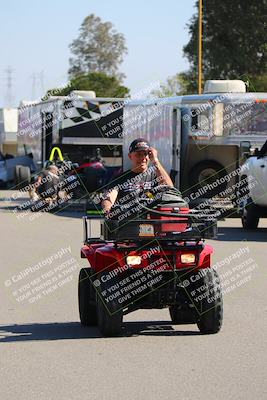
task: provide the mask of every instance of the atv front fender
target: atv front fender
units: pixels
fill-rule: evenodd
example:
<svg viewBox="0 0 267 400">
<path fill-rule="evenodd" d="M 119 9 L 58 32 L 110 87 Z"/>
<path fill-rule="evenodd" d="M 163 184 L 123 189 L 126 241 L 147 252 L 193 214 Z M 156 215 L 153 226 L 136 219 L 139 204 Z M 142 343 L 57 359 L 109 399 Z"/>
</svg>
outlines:
<svg viewBox="0 0 267 400">
<path fill-rule="evenodd" d="M 205 268 L 209 268 L 211 265 L 211 254 L 213 253 L 213 249 L 212 246 L 208 245 L 205 245 L 203 249 L 200 253 L 199 257 L 198 268 L 202 268 L 201 269 Z"/>
</svg>

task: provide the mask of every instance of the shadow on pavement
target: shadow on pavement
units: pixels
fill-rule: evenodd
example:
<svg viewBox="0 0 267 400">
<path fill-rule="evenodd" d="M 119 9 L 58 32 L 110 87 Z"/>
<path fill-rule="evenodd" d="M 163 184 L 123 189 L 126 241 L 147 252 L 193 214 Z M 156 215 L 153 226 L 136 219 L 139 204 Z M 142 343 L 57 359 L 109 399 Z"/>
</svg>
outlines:
<svg viewBox="0 0 267 400">
<path fill-rule="evenodd" d="M 82 217 L 86 215 L 85 212 L 81 211 L 74 211 L 62 210 L 64 211 L 59 210 L 58 212 L 54 213 L 56 216 L 60 217 L 73 218 L 77 218 L 82 219 Z"/>
<path fill-rule="evenodd" d="M 201 335 L 200 331 L 193 331 L 186 328 L 183 330 L 175 330 L 173 325 L 168 321 L 136 321 L 132 322 L 125 322 L 123 325 L 126 331 L 124 336 L 186 336 Z M 188 326 L 192 327 L 192 325 L 186 325 Z M 195 323 L 193 327 L 196 327 Z"/>
<path fill-rule="evenodd" d="M 219 227 L 218 230 L 218 236 L 216 240 L 219 241 L 247 241 L 266 242 L 267 234 L 267 228 L 259 228 L 255 230 L 244 230 L 243 228 L 231 227 Z"/>
<path fill-rule="evenodd" d="M 90 338 L 97 338 L 101 337 L 97 327 L 88 328 L 86 327 L 82 327 L 80 323 L 76 322 L 67 322 L 65 323 L 38 323 L 18 325 L 16 324 L 12 325 L 0 326 L 0 342 L 11 342 L 53 340 L 75 339 Z"/>
<path fill-rule="evenodd" d="M 25 212 L 26 213 L 28 213 L 26 216 L 32 216 L 33 221 L 34 219 L 34 215 L 41 213 L 43 216 L 46 212 L 48 214 L 52 214 L 56 216 L 70 218 L 77 218 L 81 219 L 84 215 L 85 217 L 85 212 L 83 211 L 78 211 L 63 209 L 65 210 L 60 210 L 60 209 L 47 212 L 41 210 L 37 212 L 34 212 L 30 211 L 30 207 L 26 208 L 22 210 L 19 210 L 17 205 L 8 205 L 6 206 L 0 206 L 0 211 L 7 212 L 11 212 L 15 215 L 20 215 L 20 214 L 25 216 Z"/>
<path fill-rule="evenodd" d="M 67 322 L 65 323 L 38 323 L 18 325 L 16 324 L 12 325 L 0 326 L 0 343 L 7 342 L 5 343 L 16 342 L 39 341 L 67 340 L 70 339 L 90 339 L 103 338 L 97 327 L 83 327 L 77 322 Z M 142 321 L 140 322 L 125 322 L 123 325 L 123 332 L 121 337 L 142 336 L 183 336 L 200 335 L 200 332 L 188 330 L 180 331 L 175 330 L 169 321 Z"/>
<path fill-rule="evenodd" d="M 15 206 L 9 206 L 11 205 L 7 206 L 0 207 L 0 210 L 8 212 L 8 211 L 12 211 L 17 209 L 17 206 L 13 205 Z"/>
</svg>

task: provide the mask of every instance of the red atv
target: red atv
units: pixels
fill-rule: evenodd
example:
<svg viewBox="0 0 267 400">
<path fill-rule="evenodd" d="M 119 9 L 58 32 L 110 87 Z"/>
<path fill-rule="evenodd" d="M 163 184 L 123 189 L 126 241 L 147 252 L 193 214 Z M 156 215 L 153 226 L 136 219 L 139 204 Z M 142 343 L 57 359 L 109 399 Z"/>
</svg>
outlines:
<svg viewBox="0 0 267 400">
<path fill-rule="evenodd" d="M 84 244 L 81 250 L 81 257 L 88 259 L 89 267 L 80 270 L 78 291 L 80 320 L 83 326 L 98 326 L 103 336 L 119 336 L 122 331 L 123 315 L 138 309 L 147 309 L 168 307 L 173 324 L 197 324 L 201 334 L 215 334 L 221 329 L 223 314 L 223 305 L 220 281 L 216 271 L 211 266 L 212 247 L 204 244 L 205 238 L 215 238 L 217 231 L 217 221 L 208 211 L 201 214 L 189 209 L 176 189 L 163 186 L 158 189 L 157 195 L 150 193 L 145 200 L 140 200 L 140 207 L 134 218 L 124 220 L 122 214 L 114 212 L 115 217 L 109 220 L 84 217 Z M 96 228 L 100 231 L 97 238 L 92 237 L 92 232 Z"/>
</svg>

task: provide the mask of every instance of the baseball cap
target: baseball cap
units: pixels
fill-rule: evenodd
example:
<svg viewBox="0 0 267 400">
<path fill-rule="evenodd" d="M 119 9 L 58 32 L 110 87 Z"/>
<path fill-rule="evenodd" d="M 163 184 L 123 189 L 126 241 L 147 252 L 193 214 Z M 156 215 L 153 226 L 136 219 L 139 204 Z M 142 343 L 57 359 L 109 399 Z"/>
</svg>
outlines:
<svg viewBox="0 0 267 400">
<path fill-rule="evenodd" d="M 135 139 L 130 145 L 129 149 L 129 153 L 131 153 L 135 151 L 147 151 L 150 147 L 150 145 L 148 141 L 142 138 L 137 138 L 139 139 Z"/>
</svg>

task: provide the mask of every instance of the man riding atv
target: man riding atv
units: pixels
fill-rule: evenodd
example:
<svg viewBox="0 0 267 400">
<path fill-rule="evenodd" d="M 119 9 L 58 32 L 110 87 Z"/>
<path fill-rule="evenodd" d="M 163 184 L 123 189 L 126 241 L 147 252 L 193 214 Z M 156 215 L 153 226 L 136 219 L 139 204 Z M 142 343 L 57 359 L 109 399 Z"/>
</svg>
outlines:
<svg viewBox="0 0 267 400">
<path fill-rule="evenodd" d="M 106 217 L 110 217 L 111 213 L 111 210 L 115 203 L 123 210 L 125 217 L 129 218 L 133 213 L 134 207 L 138 202 L 138 198 L 144 194 L 148 197 L 152 196 L 150 190 L 160 185 L 167 185 L 173 187 L 173 184 L 170 177 L 161 164 L 158 158 L 158 153 L 156 149 L 150 146 L 150 145 L 145 139 L 139 138 L 131 143 L 128 155 L 131 161 L 132 165 L 131 169 L 118 176 L 115 181 L 111 182 L 110 188 L 103 197 L 102 204 L 103 210 Z"/>
<path fill-rule="evenodd" d="M 81 258 L 87 258 L 89 266 L 80 270 L 78 286 L 79 312 L 82 325 L 87 326 L 97 325 L 104 336 L 116 336 L 122 333 L 123 316 L 138 309 L 169 308 L 172 324 L 196 324 L 202 334 L 218 333 L 221 327 L 223 314 L 222 292 L 217 272 L 212 268 L 211 257 L 213 250 L 210 245 L 205 244 L 205 240 L 216 237 L 216 220 L 209 213 L 205 216 L 189 209 L 178 190 L 174 188 L 171 179 L 159 161 L 156 149 L 152 148 L 146 140 L 140 138 L 133 141 L 129 149 L 129 156 L 133 167 L 112 182 L 101 203 L 106 217 L 100 220 L 100 237 L 93 237 L 94 218 L 84 218 L 84 244 L 81 250 Z M 148 165 L 150 160 L 152 165 Z"/>
</svg>

